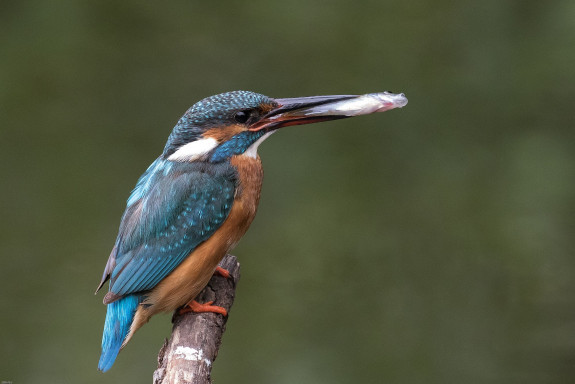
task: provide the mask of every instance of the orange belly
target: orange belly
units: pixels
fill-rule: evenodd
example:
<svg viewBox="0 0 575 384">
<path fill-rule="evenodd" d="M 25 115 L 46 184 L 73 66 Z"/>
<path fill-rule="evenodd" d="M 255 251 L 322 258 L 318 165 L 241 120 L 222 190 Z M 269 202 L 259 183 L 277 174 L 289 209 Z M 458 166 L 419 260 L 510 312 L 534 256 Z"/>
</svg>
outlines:
<svg viewBox="0 0 575 384">
<path fill-rule="evenodd" d="M 207 284 L 219 262 L 237 243 L 245 233 L 255 216 L 259 200 L 263 177 L 263 169 L 259 157 L 253 158 L 241 155 L 232 157 L 231 164 L 237 169 L 239 180 L 233 205 L 227 218 L 218 230 L 207 240 L 194 249 L 186 259 L 151 291 L 143 304 L 138 307 L 130 332 L 123 344 L 125 345 L 136 330 L 148 321 L 151 316 L 159 312 L 172 311 L 186 304 L 195 298 Z"/>
</svg>

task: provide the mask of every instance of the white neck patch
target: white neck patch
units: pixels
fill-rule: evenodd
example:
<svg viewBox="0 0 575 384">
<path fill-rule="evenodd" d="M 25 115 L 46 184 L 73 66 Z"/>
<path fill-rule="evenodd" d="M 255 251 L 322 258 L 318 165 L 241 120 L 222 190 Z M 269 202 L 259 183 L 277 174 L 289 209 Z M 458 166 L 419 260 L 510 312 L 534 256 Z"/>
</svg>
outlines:
<svg viewBox="0 0 575 384">
<path fill-rule="evenodd" d="M 178 149 L 178 150 L 168 157 L 168 160 L 173 161 L 186 162 L 190 162 L 199 159 L 205 155 L 218 146 L 217 140 L 213 138 L 204 138 L 186 144 Z"/>
<path fill-rule="evenodd" d="M 257 150 L 260 144 L 266 139 L 273 133 L 276 131 L 270 131 L 261 137 L 249 147 L 248 148 L 243 154 L 244 155 L 248 157 L 255 158 L 257 157 Z"/>
</svg>

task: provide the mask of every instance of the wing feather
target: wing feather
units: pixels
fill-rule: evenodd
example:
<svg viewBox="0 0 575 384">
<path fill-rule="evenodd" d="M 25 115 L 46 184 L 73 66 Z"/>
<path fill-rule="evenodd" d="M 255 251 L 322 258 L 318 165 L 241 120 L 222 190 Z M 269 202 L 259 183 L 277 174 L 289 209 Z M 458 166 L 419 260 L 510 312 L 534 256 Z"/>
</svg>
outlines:
<svg viewBox="0 0 575 384">
<path fill-rule="evenodd" d="M 139 181 L 128 202 L 128 206 L 123 216 L 117 241 L 106 267 L 103 281 L 110 277 L 110 297 L 116 299 L 132 293 L 150 290 L 171 272 L 201 243 L 209 238 L 221 225 L 227 217 L 232 206 L 236 187 L 236 172 L 230 165 L 224 164 L 213 165 L 189 163 L 173 163 L 158 159 L 148 170 Z"/>
</svg>

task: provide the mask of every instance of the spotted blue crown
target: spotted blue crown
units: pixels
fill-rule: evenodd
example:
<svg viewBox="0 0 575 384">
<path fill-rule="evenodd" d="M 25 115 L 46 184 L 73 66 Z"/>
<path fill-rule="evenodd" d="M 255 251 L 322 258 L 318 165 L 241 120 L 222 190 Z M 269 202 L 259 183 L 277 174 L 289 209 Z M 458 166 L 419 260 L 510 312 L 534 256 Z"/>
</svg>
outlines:
<svg viewBox="0 0 575 384">
<path fill-rule="evenodd" d="M 240 110 L 255 108 L 263 104 L 270 104 L 275 102 L 272 99 L 264 95 L 248 91 L 233 91 L 212 96 L 204 99 L 198 102 L 188 109 L 175 126 L 169 138 L 164 149 L 164 156 L 167 157 L 179 147 L 185 144 L 193 141 L 199 139 L 203 132 L 210 128 L 226 125 L 232 123 L 234 114 Z"/>
</svg>

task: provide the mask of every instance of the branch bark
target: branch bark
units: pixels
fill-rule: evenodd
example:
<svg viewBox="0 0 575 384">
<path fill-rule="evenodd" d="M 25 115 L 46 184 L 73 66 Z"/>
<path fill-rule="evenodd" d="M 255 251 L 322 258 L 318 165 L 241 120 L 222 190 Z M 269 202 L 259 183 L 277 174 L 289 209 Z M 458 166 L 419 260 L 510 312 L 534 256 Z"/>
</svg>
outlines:
<svg viewBox="0 0 575 384">
<path fill-rule="evenodd" d="M 227 317 L 213 313 L 189 313 L 181 315 L 174 314 L 172 333 L 170 339 L 166 340 L 158 355 L 158 367 L 154 373 L 153 378 L 153 384 L 206 384 L 211 383 L 211 371 L 213 363 L 218 353 L 227 320 Z M 214 305 L 223 306 L 229 312 L 235 297 L 235 289 L 240 276 L 240 266 L 235 256 L 226 255 L 219 265 L 230 272 L 231 278 L 227 279 L 218 275 L 214 275 L 202 292 L 198 295 L 197 300 L 201 303 L 214 300 Z"/>
</svg>

